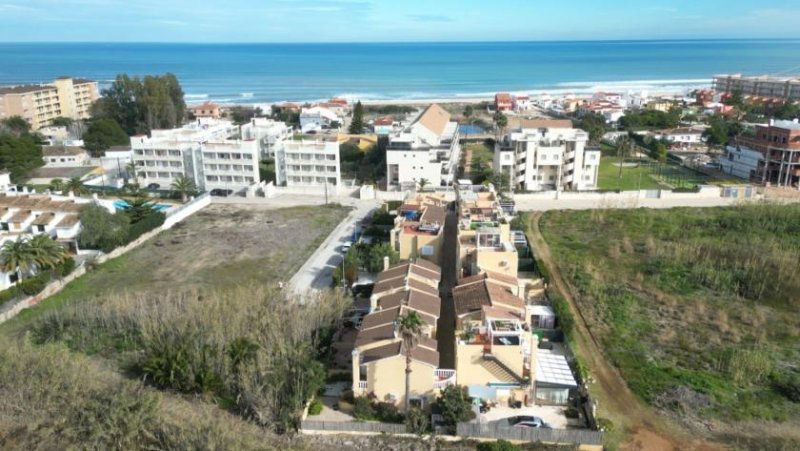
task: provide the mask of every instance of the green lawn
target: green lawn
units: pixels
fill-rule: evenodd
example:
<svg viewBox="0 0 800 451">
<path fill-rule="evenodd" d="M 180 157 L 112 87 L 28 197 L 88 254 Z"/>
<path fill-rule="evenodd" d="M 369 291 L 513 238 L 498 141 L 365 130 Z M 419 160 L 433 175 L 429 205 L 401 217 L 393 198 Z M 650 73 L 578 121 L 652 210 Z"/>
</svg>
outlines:
<svg viewBox="0 0 800 451">
<path fill-rule="evenodd" d="M 666 189 L 670 187 L 660 183 L 651 177 L 651 169 L 645 166 L 632 168 L 623 168 L 621 179 L 619 176 L 618 159 L 614 157 L 602 157 L 599 170 L 598 183 L 598 188 L 602 190 L 617 190 L 628 191 L 640 189 L 644 190 L 651 189 Z"/>
</svg>

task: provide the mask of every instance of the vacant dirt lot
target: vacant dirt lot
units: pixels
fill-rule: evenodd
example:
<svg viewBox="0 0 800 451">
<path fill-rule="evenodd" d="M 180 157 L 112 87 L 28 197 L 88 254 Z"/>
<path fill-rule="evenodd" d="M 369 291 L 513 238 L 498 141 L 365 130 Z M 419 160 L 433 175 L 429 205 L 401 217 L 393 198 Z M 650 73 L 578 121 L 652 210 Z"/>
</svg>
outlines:
<svg viewBox="0 0 800 451">
<path fill-rule="evenodd" d="M 66 302 L 76 302 L 113 292 L 159 292 L 253 284 L 275 284 L 289 279 L 327 236 L 348 213 L 348 208 L 319 206 L 275 209 L 262 205 L 215 205 L 206 208 L 172 229 L 159 235 L 127 254 L 106 263 L 70 284 L 58 294 L 47 299 L 36 307 L 23 312 L 19 317 L 3 325 L 3 329 L 22 329 L 33 318 Z"/>
</svg>

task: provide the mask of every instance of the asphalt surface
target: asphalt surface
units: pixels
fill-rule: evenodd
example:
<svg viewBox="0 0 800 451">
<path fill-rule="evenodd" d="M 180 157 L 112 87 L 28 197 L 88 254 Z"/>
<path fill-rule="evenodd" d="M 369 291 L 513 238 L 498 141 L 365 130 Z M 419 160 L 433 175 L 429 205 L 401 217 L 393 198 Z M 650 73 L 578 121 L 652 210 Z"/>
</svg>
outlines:
<svg viewBox="0 0 800 451">
<path fill-rule="evenodd" d="M 357 225 L 362 219 L 370 215 L 380 204 L 376 201 L 358 201 L 351 204 L 354 208 L 351 212 L 333 231 L 293 277 L 289 282 L 289 287 L 295 292 L 299 294 L 309 290 L 320 290 L 331 287 L 332 281 L 332 274 L 335 268 L 343 262 L 342 246 L 346 241 L 350 241 Z"/>
<path fill-rule="evenodd" d="M 439 368 L 446 369 L 455 369 L 455 327 L 456 319 L 454 302 L 452 293 L 458 279 L 457 256 L 458 222 L 457 213 L 450 211 L 446 217 L 443 235 L 442 256 L 442 279 L 439 286 L 441 301 L 440 317 L 437 322 L 437 348 L 440 360 Z"/>
</svg>

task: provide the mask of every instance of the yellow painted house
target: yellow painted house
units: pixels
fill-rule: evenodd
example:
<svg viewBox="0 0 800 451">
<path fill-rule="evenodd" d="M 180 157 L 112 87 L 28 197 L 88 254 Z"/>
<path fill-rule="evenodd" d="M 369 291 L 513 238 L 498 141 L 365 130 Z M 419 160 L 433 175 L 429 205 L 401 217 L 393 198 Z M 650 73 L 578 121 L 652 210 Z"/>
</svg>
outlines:
<svg viewBox="0 0 800 451">
<path fill-rule="evenodd" d="M 456 364 L 457 384 L 465 386 L 482 386 L 494 388 L 496 392 L 495 401 L 513 400 L 528 403 L 533 400 L 531 369 L 535 365 L 537 342 L 525 320 L 525 303 L 518 295 L 518 285 L 516 279 L 500 274 L 485 273 L 462 279 L 452 292 L 457 319 L 456 330 Z"/>
<path fill-rule="evenodd" d="M 514 245 L 510 224 L 501 207 L 498 199 L 493 191 L 477 193 L 467 192 L 460 193 L 459 212 L 459 231 L 458 239 L 460 267 L 464 275 L 478 274 L 482 270 L 505 275 L 516 278 L 518 274 L 518 254 Z"/>
<path fill-rule="evenodd" d="M 401 317 L 413 310 L 420 316 L 424 324 L 419 342 L 411 351 L 410 398 L 422 404 L 433 400 L 440 389 L 455 382 L 455 370 L 439 370 L 439 355 L 437 350 L 436 325 L 440 315 L 441 302 L 438 290 L 441 273 L 439 267 L 425 260 L 419 259 L 401 263 L 385 270 L 378 276 L 370 302 L 370 313 L 362 319 L 352 355 L 353 392 L 356 396 L 373 395 L 382 402 L 403 403 L 405 394 L 405 374 L 407 354 L 398 331 L 398 325 Z"/>
<path fill-rule="evenodd" d="M 406 200 L 398 209 L 398 216 L 390 236 L 390 244 L 400 255 L 400 259 L 422 258 L 437 264 L 441 264 L 441 249 L 443 241 L 443 232 L 446 215 L 446 201 L 443 195 L 421 195 L 416 198 Z"/>
</svg>

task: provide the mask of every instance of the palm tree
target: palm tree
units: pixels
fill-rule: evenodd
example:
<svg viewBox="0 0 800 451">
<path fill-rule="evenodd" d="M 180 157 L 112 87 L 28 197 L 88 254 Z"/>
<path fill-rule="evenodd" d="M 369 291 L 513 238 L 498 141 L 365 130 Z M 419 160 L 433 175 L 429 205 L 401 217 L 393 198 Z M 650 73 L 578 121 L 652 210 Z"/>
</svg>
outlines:
<svg viewBox="0 0 800 451">
<path fill-rule="evenodd" d="M 188 196 L 196 190 L 195 184 L 193 180 L 185 175 L 181 175 L 174 180 L 171 186 L 173 191 L 180 194 L 183 202 L 185 203 L 188 199 Z"/>
<path fill-rule="evenodd" d="M 422 329 L 423 323 L 418 313 L 414 311 L 410 311 L 405 315 L 399 318 L 399 324 L 398 331 L 402 341 L 402 348 L 406 357 L 405 384 L 404 413 L 407 415 L 409 411 L 410 377 L 412 372 L 411 365 L 412 359 L 411 352 L 417 346 L 419 339 L 422 334 Z"/>
<path fill-rule="evenodd" d="M 619 169 L 618 178 L 622 178 L 622 173 L 625 157 L 626 159 L 635 147 L 634 141 L 628 136 L 620 136 L 616 141 L 615 146 L 617 154 L 619 157 Z"/>
<path fill-rule="evenodd" d="M 57 178 L 50 180 L 49 188 L 53 191 L 61 191 L 63 187 L 63 180 L 58 178 Z"/>
<path fill-rule="evenodd" d="M 36 266 L 36 257 L 34 251 L 30 245 L 29 239 L 20 236 L 15 240 L 9 240 L 3 243 L 2 247 L 0 247 L 0 269 L 7 273 L 16 272 L 20 281 Z"/>
<path fill-rule="evenodd" d="M 28 245 L 33 255 L 36 265 L 40 268 L 52 268 L 64 262 L 68 256 L 66 250 L 46 234 L 38 234 L 28 241 Z"/>
<path fill-rule="evenodd" d="M 503 132 L 503 131 L 508 124 L 508 118 L 502 111 L 498 111 L 494 114 L 493 118 L 499 135 L 495 139 L 499 141 L 499 137 Z"/>
<path fill-rule="evenodd" d="M 429 180 L 425 178 L 420 178 L 418 182 L 417 182 L 420 191 L 424 191 L 424 188 L 430 184 Z"/>
<path fill-rule="evenodd" d="M 66 183 L 63 188 L 67 191 L 79 196 L 85 194 L 89 192 L 85 186 L 81 181 L 79 177 L 72 177 Z"/>
</svg>

